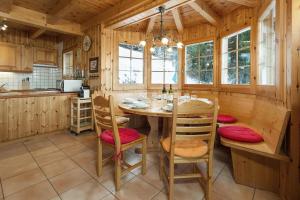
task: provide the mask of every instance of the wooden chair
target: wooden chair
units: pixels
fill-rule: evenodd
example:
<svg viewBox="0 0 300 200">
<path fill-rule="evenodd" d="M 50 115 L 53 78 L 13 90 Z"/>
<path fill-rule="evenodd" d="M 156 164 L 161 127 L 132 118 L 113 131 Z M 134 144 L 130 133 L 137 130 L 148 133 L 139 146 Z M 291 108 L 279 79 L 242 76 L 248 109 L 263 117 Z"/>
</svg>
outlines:
<svg viewBox="0 0 300 200">
<path fill-rule="evenodd" d="M 172 131 L 170 136 L 161 140 L 160 167 L 160 176 L 168 181 L 169 200 L 174 199 L 174 180 L 176 179 L 197 178 L 202 186 L 206 181 L 206 199 L 211 199 L 212 177 L 212 171 L 213 153 L 216 129 L 216 125 L 218 108 L 218 100 L 209 103 L 198 100 L 192 100 L 178 103 L 177 97 L 175 97 L 173 103 L 174 103 L 172 125 Z M 189 174 L 174 175 L 174 164 L 190 163 L 193 164 L 193 172 Z M 196 164 L 204 161 L 207 165 L 207 173 L 206 178 Z M 168 161 L 169 169 L 167 173 L 165 164 L 165 157 Z"/>
<path fill-rule="evenodd" d="M 129 118 L 124 116 L 116 115 L 116 121 L 118 125 L 119 126 L 126 127 L 128 124 L 130 119 Z M 108 95 L 105 93 L 99 90 L 95 90 L 93 94 L 95 95 L 94 104 L 96 105 L 100 103 L 99 101 L 98 103 L 99 99 L 98 101 L 97 96 L 101 96 L 105 98 L 108 98 Z"/>
<path fill-rule="evenodd" d="M 103 165 L 112 159 L 115 161 L 115 183 L 117 192 L 120 188 L 121 183 L 121 176 L 125 175 L 134 169 L 141 166 L 142 168 L 142 174 L 146 174 L 146 165 L 147 137 L 137 132 L 136 130 L 128 128 L 119 128 L 117 124 L 116 119 L 114 108 L 113 97 L 109 95 L 108 99 L 103 96 L 97 96 L 93 93 L 92 98 L 94 119 L 98 136 L 98 151 L 97 174 L 101 177 Z M 123 152 L 139 144 L 143 145 L 142 146 L 142 160 L 139 162 L 133 165 L 128 164 L 123 158 Z M 103 147 L 110 148 L 114 149 L 114 156 L 103 159 L 102 157 Z"/>
</svg>

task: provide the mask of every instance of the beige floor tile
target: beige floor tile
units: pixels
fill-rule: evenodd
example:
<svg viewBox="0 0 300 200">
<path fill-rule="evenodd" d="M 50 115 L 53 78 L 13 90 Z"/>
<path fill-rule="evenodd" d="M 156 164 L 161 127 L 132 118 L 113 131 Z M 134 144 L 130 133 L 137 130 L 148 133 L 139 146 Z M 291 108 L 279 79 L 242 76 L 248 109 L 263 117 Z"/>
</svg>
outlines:
<svg viewBox="0 0 300 200">
<path fill-rule="evenodd" d="M 110 195 L 107 196 L 100 200 L 118 200 L 116 197 L 110 194 Z"/>
<path fill-rule="evenodd" d="M 97 156 L 96 152 L 91 150 L 86 150 L 88 151 L 85 151 L 74 156 L 72 156 L 72 159 L 77 163 L 80 165 L 86 163 L 90 162 L 94 160 L 96 160 Z"/>
<path fill-rule="evenodd" d="M 101 199 L 111 193 L 107 190 L 96 181 L 92 179 L 92 180 L 89 181 L 79 185 L 61 194 L 61 198 L 64 200 L 97 200 Z"/>
<path fill-rule="evenodd" d="M 277 194 L 270 192 L 262 190 L 256 189 L 255 192 L 253 200 L 279 200 L 281 199 L 278 194 Z"/>
<path fill-rule="evenodd" d="M 57 197 L 57 195 L 55 191 L 47 180 L 37 184 L 29 187 L 24 190 L 21 191 L 13 194 L 7 197 L 6 200 L 48 200 Z"/>
<path fill-rule="evenodd" d="M 91 179 L 91 178 L 84 170 L 80 168 L 77 168 L 57 176 L 50 179 L 50 181 L 55 189 L 60 193 L 62 193 L 74 187 Z"/>
<path fill-rule="evenodd" d="M 36 184 L 46 179 L 46 178 L 42 172 L 39 168 L 36 168 L 36 169 L 28 171 L 19 175 L 6 179 L 3 181 L 2 182 L 4 196 L 8 196 L 12 194 L 28 187 Z"/>
<path fill-rule="evenodd" d="M 56 197 L 49 199 L 51 200 L 60 200 L 62 199 L 58 196 Z"/>
<path fill-rule="evenodd" d="M 141 174 L 141 172 L 140 168 L 139 171 L 140 173 L 138 174 L 134 173 L 139 176 L 138 177 L 144 180 L 153 186 L 160 190 L 164 187 L 164 185 L 163 181 L 160 180 L 159 171 L 159 167 L 160 166 L 156 165 L 151 166 L 153 167 L 147 168 L 147 173 L 144 175 Z"/>
<path fill-rule="evenodd" d="M 28 153 L 24 154 L 22 154 L 17 156 L 11 157 L 4 159 L 0 160 L 0 177 L 2 180 L 6 178 L 11 177 L 36 168 L 38 167 L 36 163 L 33 159 L 31 155 Z"/>
<path fill-rule="evenodd" d="M 44 172 L 48 178 L 50 178 L 56 176 L 73 169 L 76 168 L 80 167 L 79 166 L 71 160 L 67 158 L 67 159 L 60 160 L 47 165 L 45 165 L 41 167 Z"/>
<path fill-rule="evenodd" d="M 69 156 L 73 156 L 83 152 L 89 149 L 84 145 L 79 143 L 77 143 L 74 145 L 68 146 L 64 148 L 61 149 L 65 154 Z"/>
<path fill-rule="evenodd" d="M 141 199 L 146 200 L 151 199 L 160 192 L 154 187 L 143 180 L 137 177 L 136 177 L 121 187 L 120 191 L 116 192 L 115 194 L 118 199 L 123 200 L 139 200 Z"/>
<path fill-rule="evenodd" d="M 114 171 L 114 165 L 112 164 L 108 165 L 107 165 L 103 168 L 103 172 L 101 176 L 96 178 L 104 187 L 113 193 L 115 192 L 115 188 Z M 121 188 L 127 183 L 131 180 L 136 177 L 133 173 L 129 172 L 131 173 L 125 174 L 127 175 L 122 176 L 121 181 Z"/>
<path fill-rule="evenodd" d="M 204 191 L 200 185 L 198 181 L 194 180 L 184 180 L 179 181 L 176 181 L 174 187 L 174 196 L 175 200 L 181 200 L 185 199 L 192 200 L 201 200 L 204 196 Z M 163 191 L 153 198 L 155 200 L 167 200 L 166 190 L 163 190 Z"/>
<path fill-rule="evenodd" d="M 0 155 L 0 160 L 10 158 L 16 156 L 20 156 L 28 153 L 27 149 L 26 148 L 23 144 L 24 143 L 17 143 L 5 144 L 1 144 L 0 149 L 1 154 Z"/>
<path fill-rule="evenodd" d="M 238 184 L 236 184 L 232 176 L 230 176 L 227 174 L 228 172 L 223 170 L 219 176 L 218 176 L 216 181 L 214 182 L 213 191 L 217 196 L 221 196 L 225 199 L 233 199 L 233 198 L 237 200 L 240 199 L 246 200 L 250 200 L 253 198 L 254 190 L 253 188 Z"/>
<path fill-rule="evenodd" d="M 45 138 L 42 140 L 26 142 L 25 144 L 26 146 L 32 154 L 34 157 L 39 156 L 51 153 L 60 150 L 57 147 L 46 138 Z"/>
<path fill-rule="evenodd" d="M 71 146 L 79 143 L 78 142 L 75 138 L 76 137 L 70 134 L 55 134 L 57 135 L 52 135 L 48 137 L 50 141 L 54 143 L 57 147 L 61 149 L 62 148 L 66 148 L 64 147 Z"/>
<path fill-rule="evenodd" d="M 54 162 L 57 161 L 64 159 L 66 159 L 67 158 L 65 154 L 61 151 L 57 151 L 55 152 L 54 152 L 47 154 L 39 156 L 38 156 L 35 158 L 37 162 L 40 165 L 38 166 L 43 166 Z"/>
</svg>

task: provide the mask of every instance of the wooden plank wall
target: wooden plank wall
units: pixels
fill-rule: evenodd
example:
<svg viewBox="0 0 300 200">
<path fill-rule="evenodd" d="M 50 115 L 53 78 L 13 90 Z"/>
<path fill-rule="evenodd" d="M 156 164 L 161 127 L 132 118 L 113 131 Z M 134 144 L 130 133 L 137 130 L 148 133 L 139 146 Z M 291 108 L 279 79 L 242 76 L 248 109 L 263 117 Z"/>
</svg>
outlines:
<svg viewBox="0 0 300 200">
<path fill-rule="evenodd" d="M 0 99 L 0 128 L 1 132 L 0 137 L 0 142 L 21 138 L 34 135 L 38 135 L 53 132 L 55 131 L 68 129 L 70 126 L 70 101 L 71 95 L 66 95 L 62 96 L 55 96 L 33 97 L 16 98 Z"/>
<path fill-rule="evenodd" d="M 24 31 L 13 29 L 8 29 L 8 30 L 4 32 L 2 30 L 0 33 L 0 42 L 6 42 L 16 44 L 25 45 L 29 45 L 35 47 L 47 48 L 52 49 L 57 49 L 57 40 L 56 36 L 50 36 L 44 35 L 40 37 L 33 40 L 34 39 L 30 39 L 30 33 L 26 31 Z"/>
</svg>

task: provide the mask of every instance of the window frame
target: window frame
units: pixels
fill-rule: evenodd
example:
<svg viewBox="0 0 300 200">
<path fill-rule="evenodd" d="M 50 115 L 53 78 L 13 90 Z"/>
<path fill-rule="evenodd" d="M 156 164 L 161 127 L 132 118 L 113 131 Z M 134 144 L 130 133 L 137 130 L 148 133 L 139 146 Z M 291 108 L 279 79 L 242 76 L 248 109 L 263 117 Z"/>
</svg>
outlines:
<svg viewBox="0 0 300 200">
<path fill-rule="evenodd" d="M 75 49 L 73 48 L 68 48 L 70 49 L 66 49 L 62 51 L 62 77 L 68 79 L 73 78 L 74 74 L 72 71 L 72 75 L 66 75 L 65 72 L 65 56 L 63 55 L 70 53 L 72 54 L 72 70 L 74 70 L 75 60 Z"/>
<path fill-rule="evenodd" d="M 256 56 L 257 60 L 257 73 L 256 71 L 257 79 L 257 83 L 256 81 L 257 86 L 262 87 L 269 87 L 271 88 L 276 86 L 277 78 L 276 72 L 277 70 L 277 65 L 278 59 L 276 59 L 277 53 L 277 46 L 276 42 L 277 32 L 276 28 L 278 23 L 277 20 L 277 1 L 275 0 L 271 0 L 269 4 L 268 5 L 258 17 L 257 28 L 257 52 Z M 262 18 L 266 17 L 266 15 L 272 10 L 270 9 L 275 9 L 275 21 L 272 23 L 275 23 L 274 35 L 275 35 L 274 51 L 275 55 L 274 58 L 275 62 L 272 70 L 274 70 L 273 79 L 274 77 L 273 83 L 271 84 L 265 84 L 261 83 L 261 79 L 260 56 L 260 48 L 261 42 L 260 44 L 261 30 L 261 22 Z"/>
<path fill-rule="evenodd" d="M 248 25 L 249 26 L 242 27 L 236 30 L 235 30 L 228 34 L 222 36 L 220 44 L 220 65 L 219 80 L 219 84 L 226 87 L 227 86 L 239 88 L 249 88 L 252 84 L 252 72 L 253 64 L 252 60 L 253 56 L 252 47 L 253 39 L 253 27 Z M 223 55 L 226 53 L 223 53 L 223 43 L 225 38 L 228 38 L 233 36 L 235 35 L 237 36 L 236 43 L 237 49 L 233 50 L 229 52 L 226 52 L 228 58 L 228 53 L 235 52 L 236 52 L 236 61 L 237 59 L 236 66 L 236 75 L 237 79 L 236 84 L 228 83 L 222 83 L 223 73 L 223 69 L 227 69 L 230 67 L 224 68 L 223 67 Z M 250 30 L 250 43 L 249 47 L 238 49 L 238 35 L 248 30 L 249 30 Z M 250 52 L 250 61 L 249 65 L 241 66 L 238 65 L 238 55 L 239 51 L 247 49 L 248 48 L 249 48 Z M 247 67 L 245 66 L 249 66 L 249 84 L 242 84 L 238 83 L 239 79 L 238 78 L 239 67 Z"/>
<path fill-rule="evenodd" d="M 124 44 L 134 46 L 132 45 L 138 46 L 138 44 L 134 43 L 129 43 L 125 41 L 118 41 L 116 42 L 116 46 L 117 52 L 116 50 L 115 58 L 116 62 L 114 64 L 113 77 L 113 90 L 125 90 L 142 89 L 146 89 L 147 78 L 146 77 L 146 70 L 145 72 L 146 66 L 146 58 L 147 44 L 144 48 L 143 53 L 143 59 L 142 57 L 143 63 L 143 83 L 141 84 L 123 84 L 119 83 L 119 57 L 120 59 L 119 52 L 119 46 L 120 44 Z M 126 58 L 130 58 L 130 63 L 132 59 L 142 59 L 140 58 L 132 58 L 132 56 L 128 57 Z M 131 48 L 130 53 L 132 55 L 132 50 Z"/>
<path fill-rule="evenodd" d="M 163 85 L 164 84 L 156 84 L 152 83 L 152 51 L 151 53 L 150 49 L 151 44 L 148 49 L 147 47 L 148 57 L 148 61 L 149 61 L 148 65 L 150 66 L 148 69 L 148 89 L 162 89 Z M 178 66 L 177 75 L 178 79 L 177 80 L 177 84 L 172 84 L 173 89 L 180 89 L 181 87 L 181 59 L 182 49 L 177 48 L 178 58 Z M 173 47 L 176 47 L 176 44 L 172 44 L 169 46 Z M 166 84 L 167 89 L 169 87 L 167 86 L 171 84 Z M 164 73 L 166 72 L 165 70 Z"/>
<path fill-rule="evenodd" d="M 182 52 L 182 64 L 183 66 L 181 75 L 182 77 L 182 88 L 185 89 L 212 89 L 217 87 L 217 73 L 218 69 L 217 63 L 218 55 L 217 48 L 218 44 L 217 40 L 218 41 L 216 37 L 212 36 L 213 37 L 209 37 L 201 38 L 196 40 L 184 41 L 185 46 L 183 47 Z M 185 78 L 186 62 L 185 57 L 186 57 L 185 53 L 186 49 L 186 46 L 189 45 L 207 42 L 208 42 L 211 41 L 214 43 L 213 63 L 213 83 L 211 84 L 189 84 L 185 83 L 186 77 Z"/>
</svg>

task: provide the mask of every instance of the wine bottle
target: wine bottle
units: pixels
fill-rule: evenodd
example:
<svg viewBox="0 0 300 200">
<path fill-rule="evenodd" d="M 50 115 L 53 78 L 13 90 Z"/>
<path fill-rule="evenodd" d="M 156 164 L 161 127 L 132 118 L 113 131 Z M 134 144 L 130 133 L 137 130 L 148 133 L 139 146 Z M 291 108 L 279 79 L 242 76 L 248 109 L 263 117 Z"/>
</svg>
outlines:
<svg viewBox="0 0 300 200">
<path fill-rule="evenodd" d="M 163 85 L 162 94 L 168 93 L 167 92 L 165 85 L 164 83 Z"/>
<path fill-rule="evenodd" d="M 173 93 L 172 84 L 170 84 L 169 93 L 170 94 L 172 94 Z"/>
</svg>

